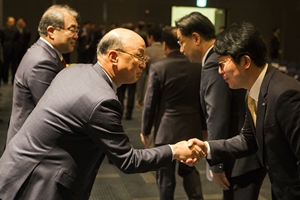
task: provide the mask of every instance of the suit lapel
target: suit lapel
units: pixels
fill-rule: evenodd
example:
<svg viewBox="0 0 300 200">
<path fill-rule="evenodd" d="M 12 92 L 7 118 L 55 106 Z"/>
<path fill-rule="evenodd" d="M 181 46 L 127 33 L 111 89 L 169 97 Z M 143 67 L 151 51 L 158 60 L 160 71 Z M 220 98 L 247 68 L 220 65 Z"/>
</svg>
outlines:
<svg viewBox="0 0 300 200">
<path fill-rule="evenodd" d="M 261 152 L 259 156 L 262 162 L 264 160 L 263 156 L 264 148 L 264 122 L 266 110 L 268 105 L 267 102 L 266 98 L 268 94 L 268 89 L 271 78 L 273 76 L 274 72 L 275 69 L 271 66 L 268 66 L 268 68 L 264 78 L 261 86 L 260 91 L 257 107 L 257 114 L 256 131 L 255 135 L 256 133 L 257 140 L 259 147 L 259 152 Z"/>
</svg>

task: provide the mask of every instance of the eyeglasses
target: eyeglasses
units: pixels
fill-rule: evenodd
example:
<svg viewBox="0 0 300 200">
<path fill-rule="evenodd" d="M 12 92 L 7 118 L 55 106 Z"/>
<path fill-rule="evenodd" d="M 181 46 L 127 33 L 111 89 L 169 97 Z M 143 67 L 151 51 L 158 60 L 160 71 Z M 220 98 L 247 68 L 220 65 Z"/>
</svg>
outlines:
<svg viewBox="0 0 300 200">
<path fill-rule="evenodd" d="M 121 49 L 117 49 L 116 51 L 118 51 L 118 52 L 127 54 L 137 59 L 138 59 L 138 63 L 141 64 L 142 64 L 148 61 L 148 58 L 144 57 L 131 54 Z"/>
<path fill-rule="evenodd" d="M 178 40 L 177 43 L 181 46 L 182 46 L 184 42 L 187 38 L 188 37 L 183 38 L 182 40 Z"/>
<path fill-rule="evenodd" d="M 63 30 L 67 30 L 71 32 L 73 34 L 78 34 L 79 33 L 79 29 L 76 29 L 72 27 L 70 28 L 65 29 L 67 28 L 58 27 Z"/>
<path fill-rule="evenodd" d="M 181 46 L 183 45 L 183 42 L 179 41 L 176 42 Z"/>
<path fill-rule="evenodd" d="M 219 66 L 221 70 L 225 70 L 223 69 L 233 60 L 231 58 L 227 58 L 227 59 L 220 61 L 219 62 Z M 229 61 L 229 62 L 226 61 L 230 60 Z"/>
</svg>

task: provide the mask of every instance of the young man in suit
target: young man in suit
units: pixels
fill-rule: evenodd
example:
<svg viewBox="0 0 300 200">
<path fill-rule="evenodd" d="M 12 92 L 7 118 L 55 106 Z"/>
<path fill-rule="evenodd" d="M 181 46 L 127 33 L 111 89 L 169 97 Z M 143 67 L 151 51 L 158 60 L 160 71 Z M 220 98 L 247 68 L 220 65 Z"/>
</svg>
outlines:
<svg viewBox="0 0 300 200">
<path fill-rule="evenodd" d="M 49 86 L 54 77 L 64 68 L 62 60 L 63 60 L 62 53 L 73 52 L 78 36 L 78 26 L 79 14 L 70 7 L 61 5 L 54 5 L 47 9 L 43 15 L 39 23 L 38 29 L 40 37 L 35 44 L 33 44 L 23 57 L 15 76 L 14 85 L 14 90 L 12 104 L 12 110 L 6 143 L 7 145 L 12 137 L 17 133 L 44 93 Z"/>
<path fill-rule="evenodd" d="M 165 27 L 162 32 L 162 46 L 167 57 L 160 60 L 151 65 L 149 69 L 149 77 L 147 90 L 144 103 L 142 118 L 142 133 L 146 141 L 154 125 L 155 146 L 159 146 L 184 140 L 195 137 L 203 140 L 201 121 L 202 113 L 199 96 L 201 69 L 201 64 L 193 64 L 179 51 L 180 47 L 177 42 L 176 27 Z M 195 167 L 191 167 L 179 162 L 178 173 L 183 179 L 183 185 L 189 199 L 202 200 L 203 198 L 200 176 L 199 173 Z M 160 199 L 163 200 L 167 199 L 170 200 L 174 199 L 174 192 L 176 184 L 175 176 L 176 170 L 176 162 L 175 160 L 165 168 L 158 169 L 156 176 Z"/>
<path fill-rule="evenodd" d="M 120 28 L 111 31 L 104 36 L 98 45 L 97 54 L 98 61 L 95 65 L 89 64 L 78 64 L 61 71 L 55 78 L 19 131 L 8 144 L 0 160 L 0 199 L 39 199 L 52 200 L 75 199 L 83 200 L 88 199 L 98 170 L 105 155 L 121 170 L 125 173 L 139 173 L 157 169 L 168 164 L 174 159 L 184 161 L 192 157 L 194 164 L 202 154 L 200 148 L 196 147 L 191 150 L 187 145 L 187 141 L 182 141 L 172 145 L 167 145 L 145 150 L 134 149 L 125 133 L 121 122 L 123 109 L 121 104 L 116 97 L 116 90 L 120 85 L 133 83 L 137 81 L 145 67 L 145 42 L 136 32 L 126 29 Z"/>
<path fill-rule="evenodd" d="M 262 36 L 256 28 L 250 23 L 242 22 L 244 23 L 236 23 L 232 25 L 219 35 L 214 45 L 214 49 L 218 56 L 220 66 L 219 71 L 226 83 L 233 89 L 243 88 L 247 90 L 247 114 L 244 125 L 239 135 L 227 140 L 219 140 L 204 142 L 197 140 L 190 140 L 191 144 L 198 144 L 207 154 L 207 160 L 212 165 L 231 159 L 238 158 L 257 153 L 260 163 L 267 167 L 272 189 L 272 200 L 296 200 L 300 199 L 300 126 L 300 82 L 267 64 L 267 49 Z"/>
<path fill-rule="evenodd" d="M 181 51 L 193 62 L 202 64 L 201 77 L 200 96 L 202 108 L 205 115 L 208 135 L 208 140 L 223 139 L 227 139 L 239 134 L 245 118 L 245 110 L 244 100 L 246 91 L 243 89 L 235 90 L 231 90 L 218 72 L 219 64 L 217 56 L 213 49 L 215 38 L 215 27 L 207 17 L 198 12 L 193 12 L 176 21 L 177 30 L 179 43 L 181 44 Z M 223 189 L 223 199 L 226 200 L 251 200 L 258 199 L 259 191 L 267 171 L 260 164 L 256 155 L 252 156 L 241 159 L 227 161 L 211 167 L 209 176 L 211 176 L 216 185 Z"/>
</svg>

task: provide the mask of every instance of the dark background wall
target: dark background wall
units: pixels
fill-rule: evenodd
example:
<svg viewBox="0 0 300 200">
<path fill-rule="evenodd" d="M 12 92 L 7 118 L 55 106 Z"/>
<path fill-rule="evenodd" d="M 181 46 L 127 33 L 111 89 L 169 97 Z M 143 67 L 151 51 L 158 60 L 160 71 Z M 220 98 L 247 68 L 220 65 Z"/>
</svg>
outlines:
<svg viewBox="0 0 300 200">
<path fill-rule="evenodd" d="M 3 5 L 2 12 L 3 21 L 2 24 L 4 25 L 7 16 L 22 17 L 26 19 L 28 27 L 32 33 L 32 44 L 37 37 L 37 28 L 39 20 L 46 9 L 53 4 L 68 4 L 79 12 L 81 16 L 82 22 L 89 20 L 97 24 L 105 21 L 108 27 L 111 22 L 116 22 L 120 25 L 123 23 L 131 22 L 135 24 L 140 20 L 157 24 L 170 25 L 171 17 L 171 6 L 196 6 L 196 0 L 1 0 Z M 253 0 L 249 1 L 233 0 L 208 0 L 207 7 L 213 7 L 226 9 L 227 13 L 226 26 L 238 21 L 247 21 L 252 23 L 258 27 L 264 37 L 268 45 L 272 34 L 272 29 L 277 26 L 281 29 L 281 34 L 283 54 L 282 59 L 289 61 L 300 61 L 300 53 L 299 49 L 300 45 L 300 28 L 299 24 L 300 18 L 300 0 Z"/>
</svg>

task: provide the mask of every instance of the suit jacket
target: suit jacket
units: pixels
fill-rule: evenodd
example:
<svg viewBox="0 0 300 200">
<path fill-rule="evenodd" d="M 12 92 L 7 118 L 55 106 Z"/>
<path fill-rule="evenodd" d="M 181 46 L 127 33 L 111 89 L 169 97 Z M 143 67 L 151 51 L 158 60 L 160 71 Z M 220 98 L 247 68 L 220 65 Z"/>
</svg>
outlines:
<svg viewBox="0 0 300 200">
<path fill-rule="evenodd" d="M 154 124 L 155 145 L 159 145 L 178 142 L 182 140 L 186 140 L 194 137 L 202 139 L 201 115 L 202 113 L 199 96 L 198 92 L 200 88 L 201 65 L 190 63 L 186 57 L 178 51 L 174 51 L 169 56 L 158 61 L 150 66 L 149 80 L 145 100 L 144 108 L 142 116 L 142 131 L 144 135 L 149 135 Z"/>
<path fill-rule="evenodd" d="M 233 90 L 229 88 L 228 84 L 224 81 L 222 77 L 218 72 L 219 65 L 216 52 L 215 54 L 212 48 L 208 54 L 202 68 L 201 77 L 201 83 L 200 96 L 202 108 L 205 116 L 208 133 L 208 140 L 227 139 L 235 136 L 239 134 L 245 119 L 246 110 L 244 101 L 246 92 L 244 89 Z M 221 172 L 225 171 L 227 176 L 232 177 L 238 176 L 261 167 L 261 165 L 256 154 L 251 156 L 235 160 L 231 160 L 211 167 L 212 172 Z"/>
<path fill-rule="evenodd" d="M 62 63 L 58 55 L 55 50 L 45 43 L 43 40 L 39 39 L 36 43 L 31 46 L 31 47 L 24 56 L 19 66 L 15 76 L 13 93 L 12 110 L 9 127 L 7 135 L 7 144 L 13 136 L 17 133 L 44 93 L 50 84 L 53 79 L 63 68 Z"/>
<path fill-rule="evenodd" d="M 3 50 L 3 56 L 4 62 L 7 58 L 9 62 L 13 57 L 15 53 L 15 50 L 17 43 L 19 35 L 19 34 L 16 28 L 9 29 L 6 27 L 5 27 L 0 30 L 0 40 Z"/>
<path fill-rule="evenodd" d="M 12 138 L 0 160 L 0 199 L 44 199 L 48 200 L 73 199 L 83 200 L 88 198 L 100 164 L 105 154 L 121 170 L 126 173 L 138 173 L 156 169 L 171 162 L 172 158 L 172 150 L 168 145 L 146 150 L 137 150 L 132 147 L 121 123 L 122 113 L 122 107 L 116 96 L 108 77 L 99 65 L 80 64 L 67 68 L 57 75 L 37 105 L 16 136 Z"/>
<path fill-rule="evenodd" d="M 137 96 L 137 100 L 143 103 L 144 98 L 148 82 L 149 68 L 152 63 L 154 63 L 159 60 L 166 57 L 166 56 L 163 50 L 162 44 L 160 42 L 156 42 L 150 46 L 149 45 L 146 49 L 146 53 L 150 58 L 150 60 L 146 63 L 146 67 L 143 71 L 141 76 L 137 82 L 137 86 L 136 90 Z"/>
<path fill-rule="evenodd" d="M 234 158 L 242 157 L 254 153 L 258 150 L 259 159 L 261 163 L 268 166 L 268 172 L 272 187 L 272 191 L 278 199 L 287 200 L 293 200 L 300 199 L 300 110 L 300 83 L 293 78 L 286 75 L 269 65 L 261 86 L 257 107 L 257 121 L 255 129 L 249 109 L 247 107 L 247 116 L 241 134 L 232 138 L 227 140 L 213 141 L 209 142 L 212 157 L 209 164 L 216 164 L 222 161 Z"/>
</svg>

